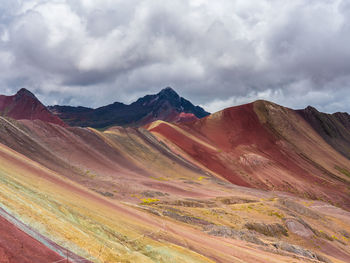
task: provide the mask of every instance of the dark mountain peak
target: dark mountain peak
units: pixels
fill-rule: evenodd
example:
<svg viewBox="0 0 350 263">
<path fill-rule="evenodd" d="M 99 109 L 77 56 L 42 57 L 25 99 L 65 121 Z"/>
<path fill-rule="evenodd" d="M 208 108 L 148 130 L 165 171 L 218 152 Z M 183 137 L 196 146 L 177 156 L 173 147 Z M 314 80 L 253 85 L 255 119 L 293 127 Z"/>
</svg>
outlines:
<svg viewBox="0 0 350 263">
<path fill-rule="evenodd" d="M 31 92 L 28 90 L 24 88 L 22 88 L 14 95 L 18 98 L 25 97 L 30 97 L 34 99 L 37 99 L 35 95 Z"/>
<path fill-rule="evenodd" d="M 159 110 L 163 110 L 165 108 L 171 108 L 175 111 L 179 113 L 183 112 L 186 113 L 193 113 L 197 118 L 201 118 L 206 116 L 210 114 L 209 113 L 199 106 L 195 106 L 189 101 L 182 97 L 180 97 L 176 91 L 169 87 L 162 89 L 155 97 L 152 101 L 156 107 L 154 110 L 159 111 Z"/>
<path fill-rule="evenodd" d="M 163 89 L 156 95 L 164 95 L 168 97 L 178 97 L 176 98 L 180 97 L 177 92 L 170 87 L 167 87 Z"/>
<path fill-rule="evenodd" d="M 160 105 L 165 103 L 169 103 L 174 106 L 179 106 L 181 103 L 181 99 L 182 99 L 172 88 L 168 87 L 163 89 L 159 92 L 160 93 L 149 95 L 145 95 L 144 97 L 140 98 L 135 102 L 133 102 L 137 104 L 140 103 L 144 106 Z"/>
<path fill-rule="evenodd" d="M 305 109 L 305 111 L 312 112 L 320 112 L 314 107 L 309 105 L 309 107 L 308 105 Z"/>
</svg>

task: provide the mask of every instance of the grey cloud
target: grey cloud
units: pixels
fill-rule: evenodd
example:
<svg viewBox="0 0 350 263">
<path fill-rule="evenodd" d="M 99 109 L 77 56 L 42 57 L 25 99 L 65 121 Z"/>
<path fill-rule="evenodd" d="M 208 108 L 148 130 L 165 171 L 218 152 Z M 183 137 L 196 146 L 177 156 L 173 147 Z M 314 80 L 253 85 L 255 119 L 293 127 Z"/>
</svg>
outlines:
<svg viewBox="0 0 350 263">
<path fill-rule="evenodd" d="M 141 95 L 153 92 L 170 85 L 181 94 L 213 111 L 236 104 L 262 98 L 293 107 L 303 107 L 311 104 L 327 111 L 345 110 L 350 111 L 348 90 L 350 86 L 350 6 L 347 0 L 290 1 L 264 0 L 260 1 L 246 0 L 229 1 L 187 0 L 172 1 L 148 0 L 113 1 L 103 0 L 97 2 L 80 0 L 62 1 L 35 0 L 19 1 L 3 0 L 0 9 L 0 37 L 0 68 L 3 74 L 0 79 L 1 91 L 8 93 L 23 87 L 36 91 L 46 104 L 59 103 L 92 106 L 98 106 L 115 101 L 129 102 Z"/>
</svg>

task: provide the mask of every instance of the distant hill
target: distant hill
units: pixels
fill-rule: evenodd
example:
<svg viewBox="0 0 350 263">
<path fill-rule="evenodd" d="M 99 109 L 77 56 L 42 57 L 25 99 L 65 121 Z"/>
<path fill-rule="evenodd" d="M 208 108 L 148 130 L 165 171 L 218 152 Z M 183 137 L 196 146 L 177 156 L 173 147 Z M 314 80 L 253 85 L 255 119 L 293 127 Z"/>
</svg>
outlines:
<svg viewBox="0 0 350 263">
<path fill-rule="evenodd" d="M 48 107 L 51 112 L 62 119 L 66 123 L 71 126 L 91 127 L 98 128 L 113 126 L 140 126 L 157 120 L 161 120 L 169 122 L 184 122 L 199 119 L 209 115 L 203 108 L 194 105 L 189 101 L 178 95 L 173 89 L 168 87 L 162 90 L 157 94 L 151 95 L 147 95 L 128 105 L 122 103 L 116 102 L 112 104 L 94 109 L 83 107 L 61 106 L 50 106 Z"/>
<path fill-rule="evenodd" d="M 53 114 L 28 90 L 23 88 L 18 91 L 15 95 L 11 96 L 0 95 L 0 116 L 10 117 L 19 120 L 23 119 L 34 120 L 40 120 L 64 126 L 67 126 L 61 119 Z"/>
</svg>

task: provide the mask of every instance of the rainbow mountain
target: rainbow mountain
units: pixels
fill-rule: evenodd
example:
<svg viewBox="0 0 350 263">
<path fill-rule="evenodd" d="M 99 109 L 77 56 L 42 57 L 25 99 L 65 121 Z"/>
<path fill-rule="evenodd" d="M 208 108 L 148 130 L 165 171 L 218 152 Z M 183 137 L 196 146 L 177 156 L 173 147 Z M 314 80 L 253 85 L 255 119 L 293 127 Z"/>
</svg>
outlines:
<svg viewBox="0 0 350 263">
<path fill-rule="evenodd" d="M 311 107 L 301 110 L 294 110 L 266 101 L 259 101 L 226 109 L 209 115 L 203 110 L 177 95 L 173 90 L 165 89 L 158 94 L 145 97 L 136 105 L 142 114 L 131 112 L 127 116 L 138 116 L 127 122 L 122 117 L 108 116 L 106 108 L 100 120 L 95 109 L 79 109 L 85 114 L 77 115 L 78 108 L 46 107 L 30 92 L 23 90 L 13 96 L 0 96 L 0 262 L 166 262 L 335 262 L 350 262 L 350 119 L 347 113 L 324 114 Z M 130 106 L 126 105 L 121 112 L 126 111 Z M 174 96 L 179 104 L 173 104 Z M 113 124 L 122 119 L 123 123 Z M 95 120 L 101 121 L 93 126 Z"/>
</svg>

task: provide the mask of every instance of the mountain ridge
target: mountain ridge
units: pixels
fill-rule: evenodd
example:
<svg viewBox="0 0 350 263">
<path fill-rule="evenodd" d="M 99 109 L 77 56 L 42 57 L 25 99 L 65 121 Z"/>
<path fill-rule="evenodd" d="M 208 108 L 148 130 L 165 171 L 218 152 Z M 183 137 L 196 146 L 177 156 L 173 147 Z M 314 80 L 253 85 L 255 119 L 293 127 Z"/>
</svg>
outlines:
<svg viewBox="0 0 350 263">
<path fill-rule="evenodd" d="M 76 126 L 100 128 L 115 126 L 141 126 L 146 124 L 155 120 L 162 120 L 171 122 L 181 119 L 179 115 L 182 113 L 194 114 L 189 119 L 201 118 L 210 114 L 199 106 L 195 106 L 189 101 L 179 96 L 172 88 L 168 87 L 156 94 L 150 95 L 146 95 L 138 99 L 134 102 L 128 105 L 123 103 L 117 102 L 104 106 L 95 109 L 83 107 L 61 106 L 57 105 L 47 107 L 50 111 L 71 126 Z"/>
<path fill-rule="evenodd" d="M 345 112 L 338 112 L 331 114 L 319 112 L 316 108 L 309 106 L 302 110 L 295 111 L 306 120 L 322 138 L 334 148 L 345 156 L 350 160 L 350 115 Z"/>
</svg>

